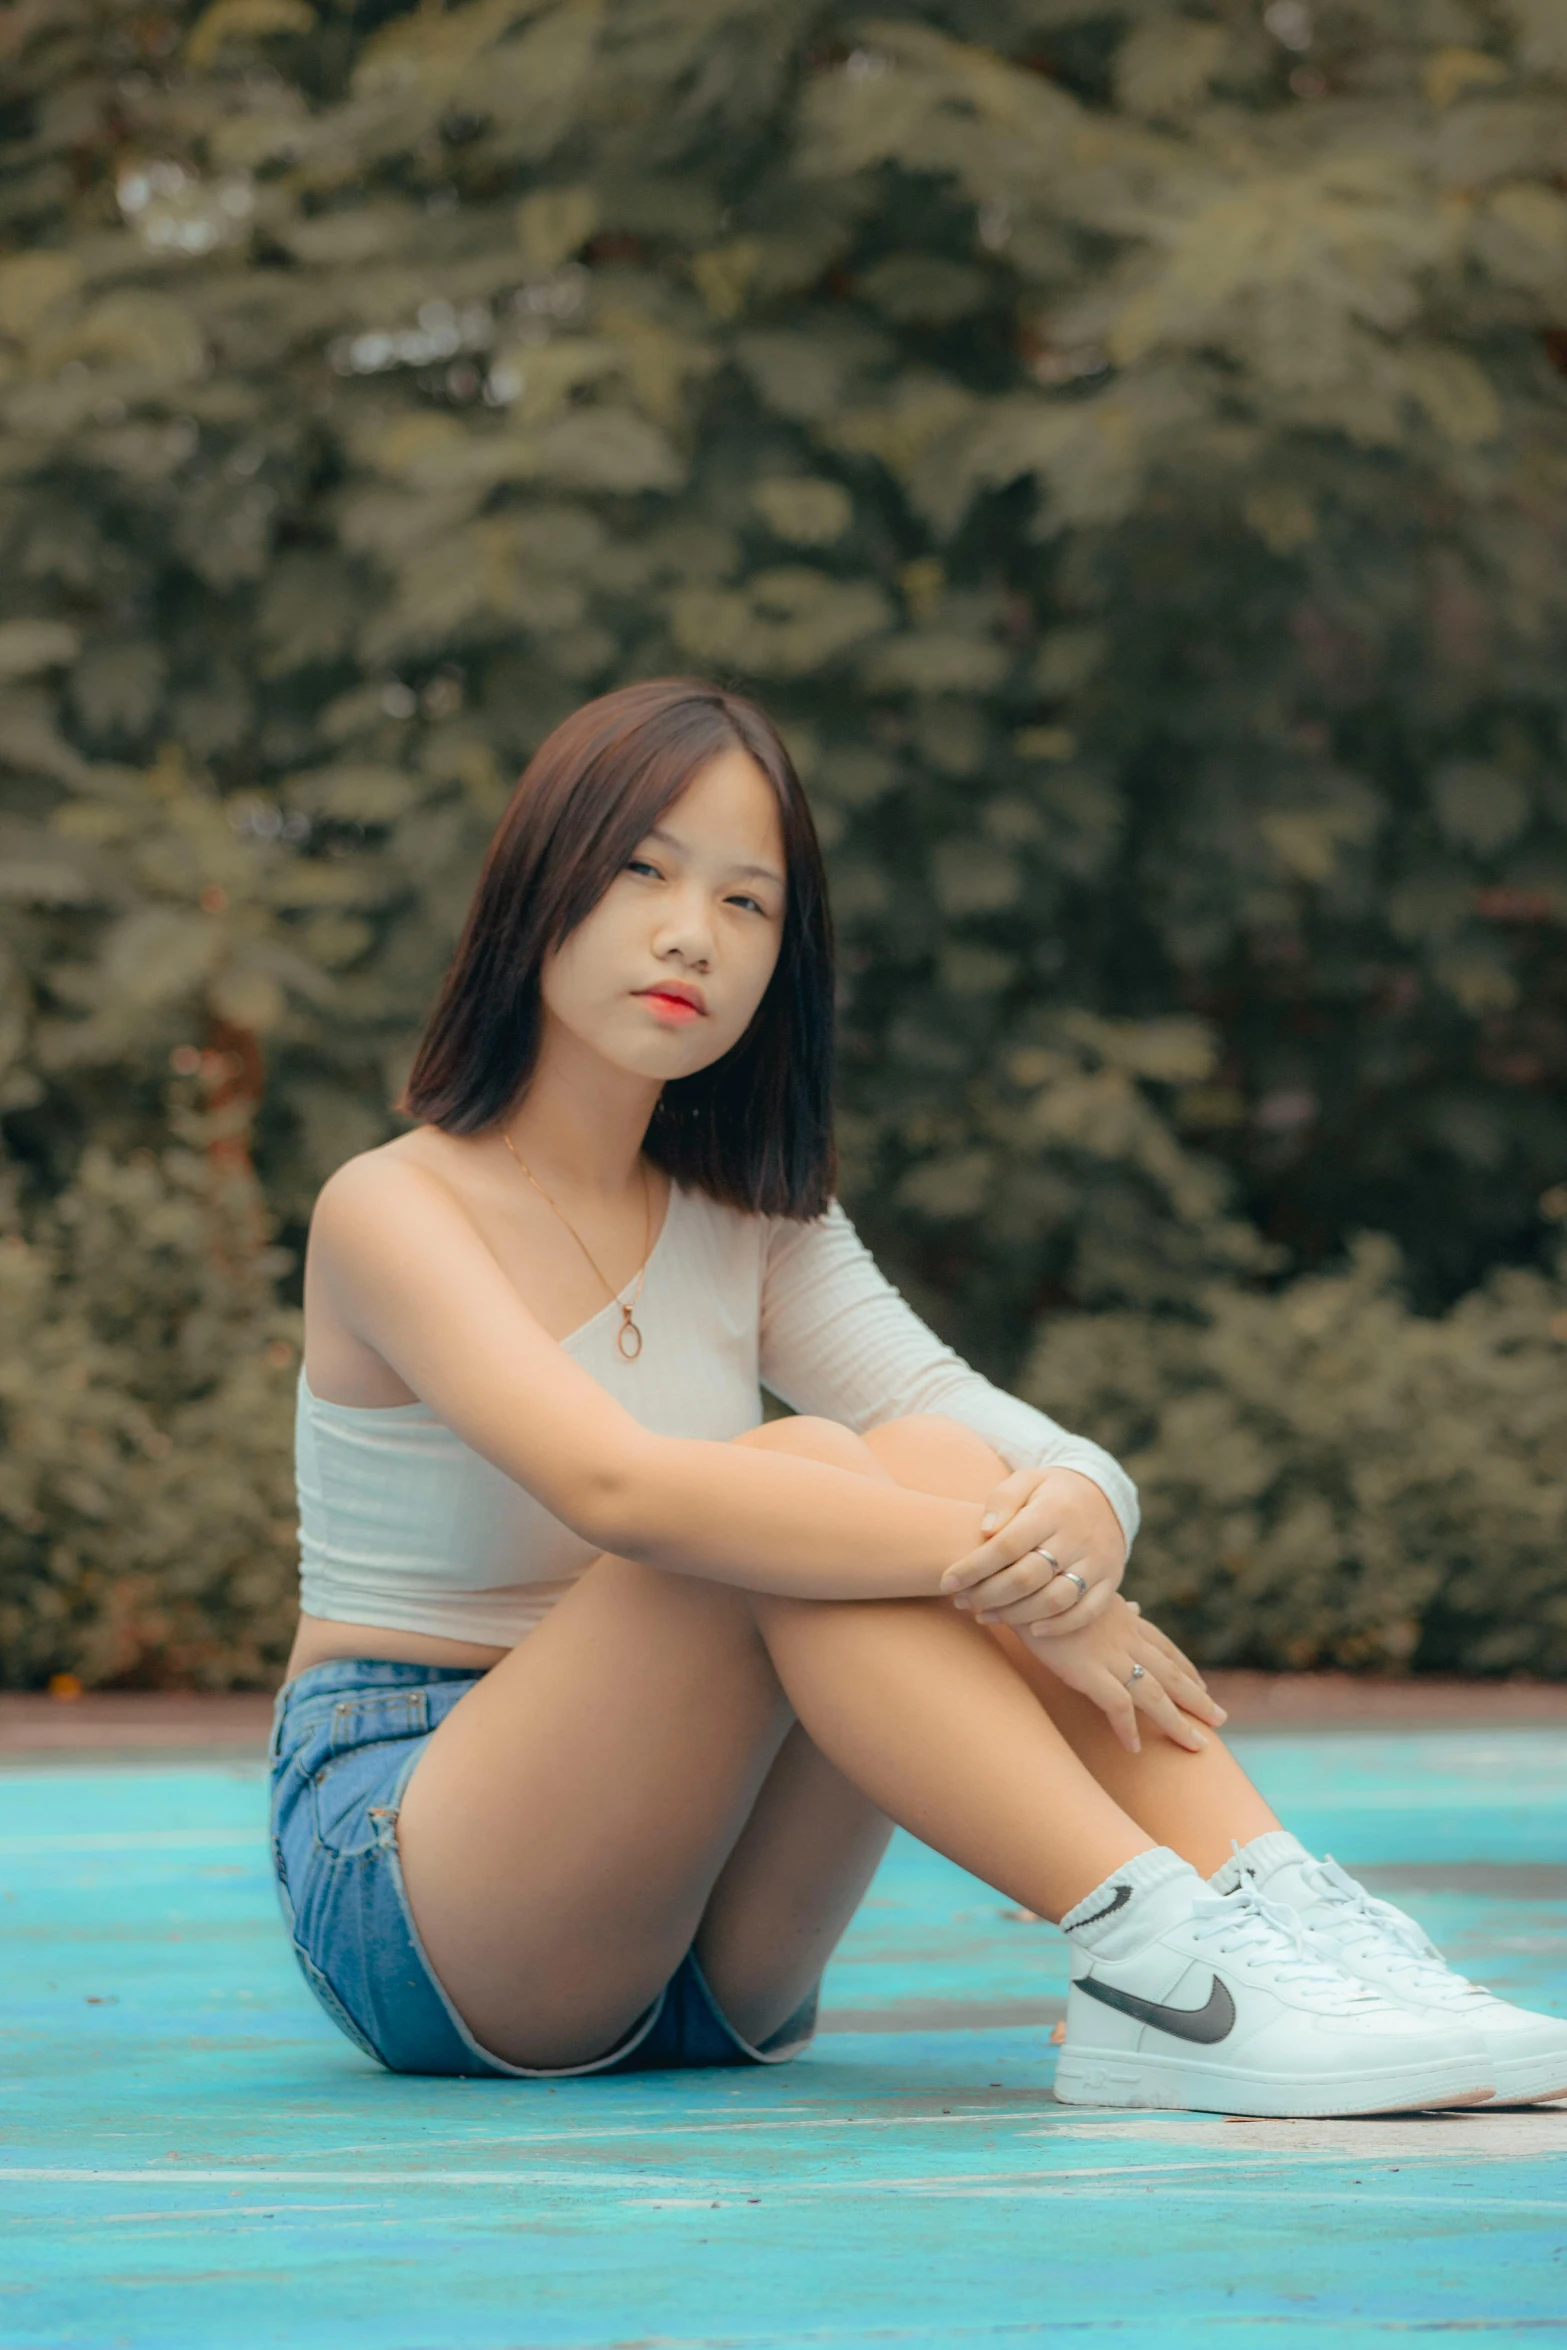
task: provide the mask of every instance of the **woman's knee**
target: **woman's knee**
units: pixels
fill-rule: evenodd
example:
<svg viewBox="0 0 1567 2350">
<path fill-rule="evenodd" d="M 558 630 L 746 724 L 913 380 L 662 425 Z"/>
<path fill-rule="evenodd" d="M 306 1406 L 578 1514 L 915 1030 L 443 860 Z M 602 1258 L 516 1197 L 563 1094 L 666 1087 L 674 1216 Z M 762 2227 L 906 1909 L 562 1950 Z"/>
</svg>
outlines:
<svg viewBox="0 0 1567 2350">
<path fill-rule="evenodd" d="M 846 1468 L 862 1474 L 884 1477 L 890 1474 L 864 1439 L 843 1425 L 821 1417 L 801 1414 L 772 1420 L 735 1438 L 734 1442 L 784 1452 Z"/>
<path fill-rule="evenodd" d="M 940 1414 L 911 1414 L 883 1423 L 861 1435 L 836 1422 L 812 1415 L 796 1415 L 767 1422 L 733 1440 L 792 1453 L 898 1482 L 915 1489 L 950 1496 L 984 1498 L 1008 1472 L 1007 1464 L 982 1437 L 959 1421 Z"/>
<path fill-rule="evenodd" d="M 908 1415 L 871 1428 L 861 1440 L 881 1466 L 900 1484 L 953 1497 L 983 1499 L 1008 1473 L 1007 1465 L 978 1432 L 947 1416 L 933 1413 Z"/>
</svg>

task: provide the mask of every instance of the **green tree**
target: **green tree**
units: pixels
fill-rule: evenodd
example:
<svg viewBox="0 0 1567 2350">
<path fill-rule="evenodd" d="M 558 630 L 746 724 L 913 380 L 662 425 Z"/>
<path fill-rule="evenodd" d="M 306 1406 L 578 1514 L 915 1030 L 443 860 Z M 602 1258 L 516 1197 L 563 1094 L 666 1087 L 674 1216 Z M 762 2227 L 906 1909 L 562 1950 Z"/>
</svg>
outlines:
<svg viewBox="0 0 1567 2350">
<path fill-rule="evenodd" d="M 970 1 L 859 13 L 780 0 L 465 0 L 461 6 L 55 0 L 8 11 L 0 172 L 0 743 L 7 934 L 0 1093 L 16 1230 L 99 1327 L 104 1260 L 61 1257 L 49 1234 L 87 1165 L 168 1167 L 170 1064 L 227 1126 L 228 1176 L 256 1165 L 281 1246 L 294 1249 L 323 1174 L 377 1136 L 510 776 L 566 708 L 631 674 L 698 666 L 755 690 L 787 725 L 828 841 L 844 953 L 844 1196 L 909 1294 L 985 1367 L 1011 1377 L 1039 1314 L 1092 1308 L 1201 1328 L 1210 1287 L 1333 1259 L 1365 1223 L 1397 1235 L 1418 1304 L 1442 1306 L 1497 1260 L 1541 1258 L 1540 1198 L 1567 1173 L 1563 596 L 1567 45 L 1556 0 Z M 261 1218 L 219 1265 L 238 1351 L 283 1346 L 255 1272 L 276 1242 Z M 248 1504 L 210 1495 L 212 1559 L 232 1558 Z M 186 1397 L 225 1411 L 213 1358 Z"/>
<path fill-rule="evenodd" d="M 1151 1614 L 1211 1664 L 1567 1675 L 1567 1479 L 1567 1251 L 1552 1271 L 1500 1268 L 1443 1318 L 1412 1315 L 1401 1289 L 1397 1252 L 1384 1236 L 1363 1236 L 1343 1269 L 1302 1278 L 1277 1298 L 1217 1287 L 1205 1298 L 1198 1326 L 1121 1312 L 1075 1317 L 1043 1330 L 1021 1384 L 1034 1401 L 1087 1418 L 1139 1479 L 1147 1509 L 1137 1551 L 1138 1592 Z"/>
</svg>

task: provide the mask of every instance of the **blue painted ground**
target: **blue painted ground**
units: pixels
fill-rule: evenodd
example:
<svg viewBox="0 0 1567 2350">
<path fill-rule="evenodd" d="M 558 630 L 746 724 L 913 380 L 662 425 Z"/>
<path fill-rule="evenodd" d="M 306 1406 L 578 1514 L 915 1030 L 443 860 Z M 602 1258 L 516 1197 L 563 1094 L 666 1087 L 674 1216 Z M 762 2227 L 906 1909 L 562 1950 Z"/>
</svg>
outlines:
<svg viewBox="0 0 1567 2350">
<path fill-rule="evenodd" d="M 518 2350 L 987 2344 L 1100 2335 L 1192 2350 L 1331 2336 L 1337 2350 L 1429 2333 L 1567 2340 L 1567 2109 L 1318 2125 L 1073 2112 L 1053 2104 L 1048 2030 L 1066 1984 L 1061 1938 L 907 1839 L 899 1840 L 829 1974 L 826 2028 L 803 2060 L 779 2069 L 538 2085 L 386 2077 L 334 2034 L 293 1972 L 265 1870 L 260 1766 L 16 1768 L 0 1776 L 0 1951 L 6 2128 L 0 2152 L 0 2347 L 10 2350 Z M 1418 1911 L 1457 1962 L 1531 2004 L 1567 2012 L 1567 1735 L 1555 1730 L 1257 1738 L 1236 1744 L 1290 1823 Z"/>
</svg>

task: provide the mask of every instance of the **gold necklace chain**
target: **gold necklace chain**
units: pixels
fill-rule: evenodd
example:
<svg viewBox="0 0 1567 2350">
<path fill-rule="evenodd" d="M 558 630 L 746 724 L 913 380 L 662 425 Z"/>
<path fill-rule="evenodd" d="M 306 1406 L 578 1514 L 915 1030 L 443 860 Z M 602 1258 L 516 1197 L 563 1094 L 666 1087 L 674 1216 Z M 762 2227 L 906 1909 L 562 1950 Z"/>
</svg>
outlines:
<svg viewBox="0 0 1567 2350">
<path fill-rule="evenodd" d="M 634 1310 L 640 1298 L 651 1248 L 651 1194 L 645 1167 L 641 1169 L 645 1216 L 644 1257 L 638 1273 L 635 1291 L 629 1304 L 622 1301 L 608 1282 L 576 1229 L 533 1175 L 512 1142 L 509 1133 L 502 1127 L 502 1137 L 517 1164 L 577 1241 L 601 1282 L 608 1289 L 622 1316 L 621 1328 L 615 1334 L 616 1349 L 626 1361 L 635 1360 L 642 1350 L 643 1336 L 633 1318 Z"/>
</svg>

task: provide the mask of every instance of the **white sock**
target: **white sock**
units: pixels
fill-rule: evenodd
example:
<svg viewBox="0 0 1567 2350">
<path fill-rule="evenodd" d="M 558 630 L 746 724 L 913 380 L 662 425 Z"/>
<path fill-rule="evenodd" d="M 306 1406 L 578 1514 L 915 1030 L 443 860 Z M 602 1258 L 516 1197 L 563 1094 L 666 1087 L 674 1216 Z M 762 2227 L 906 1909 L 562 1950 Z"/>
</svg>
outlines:
<svg viewBox="0 0 1567 2350">
<path fill-rule="evenodd" d="M 1312 1856 L 1292 1832 L 1282 1828 L 1263 1832 L 1235 1850 L 1208 1881 L 1214 1891 L 1222 1895 L 1232 1893 L 1247 1876 L 1255 1881 L 1259 1891 L 1265 1892 L 1267 1880 L 1281 1867 L 1310 1860 Z"/>
<path fill-rule="evenodd" d="M 1138 1854 L 1118 1868 L 1062 1918 L 1060 1926 L 1074 1946 L 1101 1956 L 1116 1956 L 1137 1948 L 1175 1916 L 1187 1914 L 1194 1895 L 1209 1890 L 1199 1874 L 1169 1847 L 1156 1847 Z"/>
</svg>

